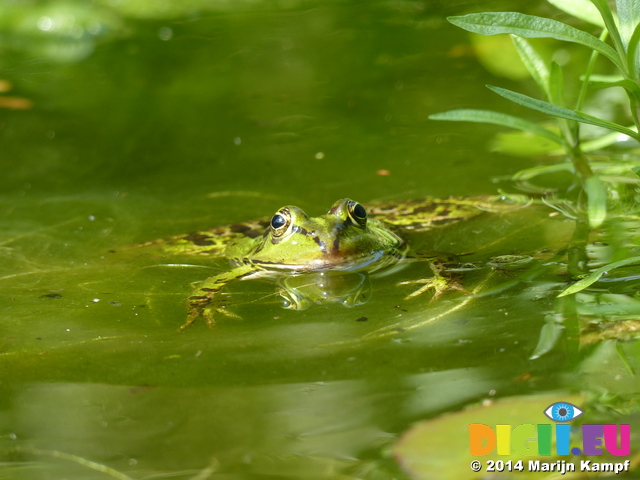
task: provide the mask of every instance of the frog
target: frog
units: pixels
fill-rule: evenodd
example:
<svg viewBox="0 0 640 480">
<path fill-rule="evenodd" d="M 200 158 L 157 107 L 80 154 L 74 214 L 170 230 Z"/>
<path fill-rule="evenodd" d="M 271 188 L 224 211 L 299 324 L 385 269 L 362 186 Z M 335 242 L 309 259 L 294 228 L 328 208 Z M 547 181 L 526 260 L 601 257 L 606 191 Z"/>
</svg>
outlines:
<svg viewBox="0 0 640 480">
<path fill-rule="evenodd" d="M 287 287 L 293 277 L 304 275 L 314 278 L 327 274 L 373 273 L 408 261 L 426 261 L 431 275 L 423 279 L 401 282 L 402 285 L 421 284 L 420 288 L 405 298 L 409 299 L 433 289 L 435 299 L 448 290 L 465 290 L 456 282 L 446 277 L 446 265 L 456 261 L 457 255 L 443 252 L 411 253 L 406 233 L 432 229 L 480 215 L 485 211 L 500 209 L 500 199 L 494 196 L 440 199 L 428 199 L 400 202 L 374 202 L 366 206 L 349 198 L 343 198 L 332 204 L 326 214 L 312 217 L 296 206 L 288 205 L 280 208 L 270 217 L 230 225 L 149 242 L 143 245 L 160 243 L 165 253 L 200 255 L 226 258 L 231 268 L 206 279 L 195 287 L 187 301 L 187 320 L 179 329 L 186 330 L 201 316 L 210 328 L 216 324 L 215 317 L 219 314 L 234 318 L 240 317 L 223 307 L 221 299 L 222 293 L 231 282 L 260 278 L 276 278 L 281 288 L 281 297 L 299 298 L 284 308 L 299 309 L 293 303 L 308 306 L 309 302 L 300 299 L 296 286 Z M 347 300 L 344 305 L 354 305 L 354 300 Z M 344 293 L 344 299 L 355 297 Z"/>
<path fill-rule="evenodd" d="M 359 202 L 345 198 L 335 202 L 324 215 L 310 217 L 301 208 L 291 205 L 280 208 L 272 217 L 261 235 L 254 236 L 248 230 L 227 245 L 223 254 L 233 268 L 203 281 L 188 299 L 188 318 L 182 329 L 189 327 L 198 317 L 203 317 L 209 326 L 214 326 L 214 312 L 229 315 L 227 311 L 217 306 L 214 301 L 227 284 L 237 280 L 269 276 L 276 277 L 313 273 L 366 271 L 371 273 L 403 260 L 409 247 L 404 239 L 378 219 L 368 217 L 365 207 Z"/>
</svg>

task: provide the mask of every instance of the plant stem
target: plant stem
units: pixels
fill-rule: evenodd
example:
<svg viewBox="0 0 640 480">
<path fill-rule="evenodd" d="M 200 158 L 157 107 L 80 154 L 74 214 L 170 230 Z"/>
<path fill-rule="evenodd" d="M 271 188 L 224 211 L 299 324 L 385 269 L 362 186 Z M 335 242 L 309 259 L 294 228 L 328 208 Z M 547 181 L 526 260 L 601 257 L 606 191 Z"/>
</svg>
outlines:
<svg viewBox="0 0 640 480">
<path fill-rule="evenodd" d="M 568 270 L 571 277 L 576 278 L 588 272 L 588 257 L 586 253 L 586 248 L 589 231 L 589 225 L 584 221 L 577 218 L 573 235 L 567 249 L 568 263 Z"/>
<path fill-rule="evenodd" d="M 575 143 L 571 146 L 570 153 L 570 157 L 574 168 L 576 172 L 579 176 L 583 183 L 589 177 L 593 176 L 593 172 L 579 145 L 580 141 L 579 137 L 575 137 Z"/>
<path fill-rule="evenodd" d="M 597 58 L 599 54 L 596 50 L 593 50 L 590 57 L 584 76 L 581 88 L 576 105 L 575 110 L 581 111 L 585 101 L 586 95 L 588 88 L 589 80 L 593 71 Z M 605 42 L 609 32 L 605 29 L 599 37 L 601 41 Z"/>
</svg>

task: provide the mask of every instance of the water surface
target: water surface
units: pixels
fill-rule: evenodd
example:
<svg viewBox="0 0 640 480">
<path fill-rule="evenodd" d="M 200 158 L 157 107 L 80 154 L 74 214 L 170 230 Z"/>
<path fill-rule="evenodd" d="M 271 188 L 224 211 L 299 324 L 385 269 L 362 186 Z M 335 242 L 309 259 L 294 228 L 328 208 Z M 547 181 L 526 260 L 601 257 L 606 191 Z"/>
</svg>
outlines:
<svg viewBox="0 0 640 480">
<path fill-rule="evenodd" d="M 509 217 L 488 214 L 466 224 L 413 237 L 415 247 L 473 254 L 480 265 L 495 255 L 534 255 L 533 262 L 514 271 L 488 266 L 468 274 L 464 292 L 453 292 L 432 303 L 429 293 L 409 302 L 403 299 L 413 288 L 396 283 L 424 276 L 425 264 L 415 264 L 390 276 L 372 279 L 372 300 L 351 310 L 336 304 L 317 305 L 302 312 L 283 310 L 272 281 L 239 282 L 228 290 L 230 308 L 244 320 L 222 319 L 212 331 L 201 322 L 180 334 L 191 284 L 228 268 L 224 260 L 121 255 L 123 247 L 158 238 L 273 214 L 281 205 L 296 204 L 312 215 L 323 214 L 334 201 L 347 196 L 362 201 L 495 194 L 499 188 L 516 191 L 506 177 L 536 161 L 490 151 L 494 127 L 429 122 L 428 114 L 459 107 L 512 109 L 483 88 L 486 82 L 514 87 L 515 80 L 496 77 L 478 63 L 466 34 L 446 23 L 445 16 L 492 9 L 544 14 L 552 7 L 530 2 L 341 2 L 197 2 L 163 8 L 142 2 L 54 2 L 31 10 L 6 2 L 0 40 L 0 75 L 11 88 L 1 96 L 19 98 L 17 107 L 0 109 L 0 257 L 0 407 L 0 446 L 7 478 L 182 478 L 248 478 L 285 477 L 403 478 L 387 450 L 411 424 L 488 399 L 584 387 L 601 388 L 614 371 L 624 392 L 637 393 L 637 382 L 611 343 L 596 352 L 609 363 L 606 371 L 587 368 L 579 386 L 572 378 L 577 367 L 592 351 L 580 353 L 576 331 L 561 324 L 569 308 L 554 299 L 565 284 L 553 259 L 570 238 L 573 223 L 542 208 Z"/>
</svg>

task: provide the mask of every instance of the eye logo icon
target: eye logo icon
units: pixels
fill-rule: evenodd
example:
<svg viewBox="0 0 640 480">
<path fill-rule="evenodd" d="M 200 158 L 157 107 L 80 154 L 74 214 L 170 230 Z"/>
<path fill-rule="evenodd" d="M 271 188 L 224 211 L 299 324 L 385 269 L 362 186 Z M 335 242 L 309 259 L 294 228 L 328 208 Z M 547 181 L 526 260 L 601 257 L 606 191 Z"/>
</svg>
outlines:
<svg viewBox="0 0 640 480">
<path fill-rule="evenodd" d="M 556 422 L 568 422 L 573 420 L 581 416 L 584 412 L 576 406 L 572 404 L 565 402 L 556 402 L 545 409 L 544 413 L 547 417 Z"/>
</svg>

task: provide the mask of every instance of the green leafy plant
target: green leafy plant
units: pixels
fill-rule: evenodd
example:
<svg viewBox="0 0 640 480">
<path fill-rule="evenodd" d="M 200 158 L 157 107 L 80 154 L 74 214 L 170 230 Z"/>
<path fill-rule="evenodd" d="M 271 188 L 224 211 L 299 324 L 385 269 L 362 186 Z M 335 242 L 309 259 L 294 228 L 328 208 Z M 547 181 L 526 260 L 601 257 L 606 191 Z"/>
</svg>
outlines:
<svg viewBox="0 0 640 480">
<path fill-rule="evenodd" d="M 640 123 L 640 3 L 636 0 L 615 0 L 617 16 L 605 0 L 547 0 L 556 7 L 603 30 L 599 37 L 556 20 L 514 12 L 480 13 L 447 18 L 451 23 L 473 33 L 485 35 L 510 34 L 519 55 L 531 76 L 541 90 L 543 99 L 538 99 L 499 87 L 487 86 L 495 93 L 522 106 L 550 115 L 558 121 L 557 130 L 551 129 L 520 117 L 488 110 L 462 109 L 435 114 L 428 117 L 436 120 L 465 121 L 495 124 L 527 132 L 549 140 L 560 146 L 570 160 L 571 169 L 581 183 L 587 198 L 587 215 L 589 226 L 593 228 L 600 226 L 607 216 L 607 188 L 585 154 L 586 141 L 581 135 L 580 124 L 589 124 L 608 130 L 614 134 L 605 134 L 589 143 L 600 148 L 615 142 L 621 133 L 639 142 L 638 127 Z M 526 38 L 550 38 L 582 45 L 590 49 L 592 53 L 581 77 L 582 84 L 575 105 L 571 108 L 566 105 L 563 84 L 563 70 L 556 62 L 547 63 Z M 626 126 L 590 115 L 582 111 L 590 88 L 605 88 L 622 87 L 627 95 L 632 126 Z M 605 57 L 615 68 L 618 74 L 613 78 L 599 78 L 592 75 L 598 57 Z M 524 174 L 533 175 L 541 173 L 542 169 Z"/>
<path fill-rule="evenodd" d="M 603 267 L 596 269 L 588 275 L 578 281 L 567 288 L 557 296 L 561 297 L 579 292 L 596 282 L 606 273 L 616 268 L 628 265 L 640 263 L 640 256 L 635 256 L 626 259 L 604 265 Z"/>
</svg>

